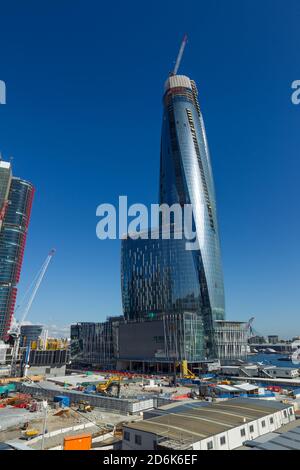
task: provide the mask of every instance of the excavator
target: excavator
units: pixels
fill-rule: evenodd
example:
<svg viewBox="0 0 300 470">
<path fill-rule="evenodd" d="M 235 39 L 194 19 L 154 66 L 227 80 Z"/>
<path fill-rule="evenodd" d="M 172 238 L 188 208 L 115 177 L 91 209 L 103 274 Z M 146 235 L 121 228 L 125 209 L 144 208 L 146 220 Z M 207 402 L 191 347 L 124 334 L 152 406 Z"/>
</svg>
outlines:
<svg viewBox="0 0 300 470">
<path fill-rule="evenodd" d="M 124 378 L 120 376 L 112 376 L 104 383 L 100 383 L 97 385 L 96 392 L 102 394 L 111 396 L 115 394 L 113 394 L 112 389 L 117 387 L 117 392 L 116 396 L 119 396 L 121 384 L 122 379 Z"/>
</svg>

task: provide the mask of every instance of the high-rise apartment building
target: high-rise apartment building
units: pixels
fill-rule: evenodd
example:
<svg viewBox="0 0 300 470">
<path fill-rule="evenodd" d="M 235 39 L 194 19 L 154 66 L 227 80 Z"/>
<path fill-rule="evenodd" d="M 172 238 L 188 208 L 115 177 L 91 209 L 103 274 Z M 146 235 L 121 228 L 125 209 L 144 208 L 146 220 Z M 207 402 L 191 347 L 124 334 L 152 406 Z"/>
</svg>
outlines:
<svg viewBox="0 0 300 470">
<path fill-rule="evenodd" d="M 1 161 L 0 164 L 0 233 L 0 339 L 7 339 L 8 333 L 11 326 L 17 294 L 17 285 L 19 281 L 31 211 L 34 192 L 32 184 L 24 180 L 12 176 L 11 167 L 10 163 Z"/>
</svg>

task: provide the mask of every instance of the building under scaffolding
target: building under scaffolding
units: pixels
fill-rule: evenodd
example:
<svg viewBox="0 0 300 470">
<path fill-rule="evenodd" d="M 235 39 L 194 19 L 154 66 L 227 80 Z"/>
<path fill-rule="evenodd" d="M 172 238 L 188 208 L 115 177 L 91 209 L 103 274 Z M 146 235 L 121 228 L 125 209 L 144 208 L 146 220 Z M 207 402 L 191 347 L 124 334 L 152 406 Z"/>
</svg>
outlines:
<svg viewBox="0 0 300 470">
<path fill-rule="evenodd" d="M 218 359 L 221 361 L 228 360 L 245 359 L 247 356 L 247 342 L 249 331 L 248 324 L 244 322 L 230 321 L 216 321 L 214 329 L 215 335 L 215 340 L 217 351 Z"/>
</svg>

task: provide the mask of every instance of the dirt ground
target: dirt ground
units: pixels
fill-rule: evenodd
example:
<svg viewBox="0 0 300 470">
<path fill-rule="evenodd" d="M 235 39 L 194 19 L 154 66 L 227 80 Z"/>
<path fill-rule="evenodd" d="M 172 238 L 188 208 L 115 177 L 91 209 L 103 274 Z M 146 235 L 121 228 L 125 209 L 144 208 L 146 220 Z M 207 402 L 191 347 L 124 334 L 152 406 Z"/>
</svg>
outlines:
<svg viewBox="0 0 300 470">
<path fill-rule="evenodd" d="M 108 425 L 112 426 L 125 421 L 132 421 L 141 418 L 137 416 L 125 416 L 114 413 L 109 413 L 96 408 L 88 413 L 80 413 L 75 409 L 70 409 L 69 413 L 58 416 L 55 416 L 57 409 L 50 409 L 48 412 L 46 428 L 48 432 L 89 422 L 93 422 L 102 427 Z M 16 440 L 22 437 L 21 427 L 24 423 L 29 422 L 29 428 L 37 429 L 40 434 L 43 428 L 43 412 L 37 412 L 31 413 L 27 410 L 19 409 L 11 407 L 7 407 L 0 410 L 0 441 Z"/>
</svg>

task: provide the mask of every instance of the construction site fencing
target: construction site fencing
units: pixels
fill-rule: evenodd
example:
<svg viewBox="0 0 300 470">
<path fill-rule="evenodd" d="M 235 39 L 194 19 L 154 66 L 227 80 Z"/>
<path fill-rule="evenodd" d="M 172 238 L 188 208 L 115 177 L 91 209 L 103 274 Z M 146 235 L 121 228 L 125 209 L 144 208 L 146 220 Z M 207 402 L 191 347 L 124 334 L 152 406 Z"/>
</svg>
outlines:
<svg viewBox="0 0 300 470">
<path fill-rule="evenodd" d="M 140 398 L 139 400 L 131 399 L 125 399 L 105 396 L 94 394 L 89 394 L 73 390 L 63 390 L 55 388 L 47 388 L 43 385 L 43 389 L 37 385 L 28 385 L 20 382 L 17 386 L 17 390 L 23 393 L 27 393 L 32 395 L 36 398 L 47 399 L 49 400 L 54 398 L 58 393 L 67 397 L 69 397 L 71 404 L 78 404 L 83 401 L 88 403 L 89 405 L 100 408 L 109 412 L 124 414 L 135 414 L 152 407 L 156 406 L 156 398 Z"/>
</svg>

